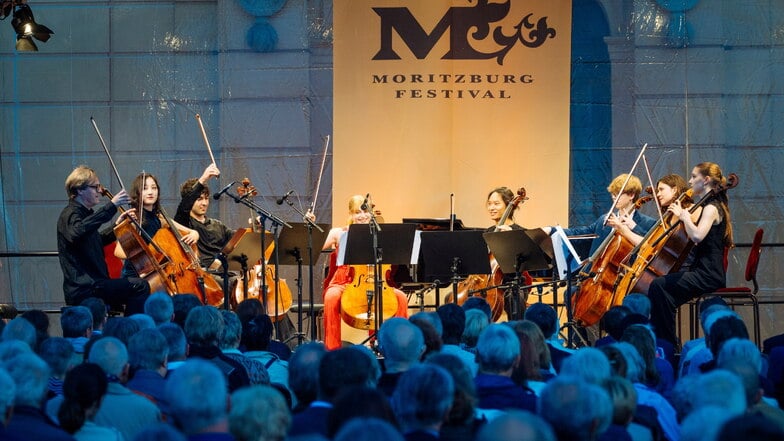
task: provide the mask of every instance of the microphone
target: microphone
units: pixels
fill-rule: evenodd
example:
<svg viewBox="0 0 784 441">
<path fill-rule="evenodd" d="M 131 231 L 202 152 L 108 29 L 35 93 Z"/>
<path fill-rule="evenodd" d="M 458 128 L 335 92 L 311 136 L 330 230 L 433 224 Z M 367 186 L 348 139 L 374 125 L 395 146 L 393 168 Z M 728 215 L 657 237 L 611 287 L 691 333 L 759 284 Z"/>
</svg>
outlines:
<svg viewBox="0 0 784 441">
<path fill-rule="evenodd" d="M 364 199 L 364 200 L 360 208 L 363 211 L 368 211 L 368 202 L 370 198 L 370 193 L 368 193 Z"/>
<path fill-rule="evenodd" d="M 294 190 L 289 190 L 286 194 L 276 200 L 276 204 L 278 205 L 282 205 L 284 201 L 286 201 L 290 195 L 294 193 Z"/>
<path fill-rule="evenodd" d="M 233 181 L 222 189 L 217 193 L 213 195 L 213 199 L 218 200 L 221 196 L 223 194 L 227 192 L 232 187 L 236 184 L 236 181 Z"/>
</svg>

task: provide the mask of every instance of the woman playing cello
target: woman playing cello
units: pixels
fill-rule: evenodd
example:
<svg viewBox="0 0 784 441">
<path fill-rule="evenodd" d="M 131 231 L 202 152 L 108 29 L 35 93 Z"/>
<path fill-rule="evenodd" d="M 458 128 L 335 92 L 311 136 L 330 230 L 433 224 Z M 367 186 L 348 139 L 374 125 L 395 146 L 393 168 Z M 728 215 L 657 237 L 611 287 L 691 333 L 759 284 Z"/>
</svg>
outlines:
<svg viewBox="0 0 784 441">
<path fill-rule="evenodd" d="M 350 265 L 343 265 L 336 268 L 330 281 L 324 292 L 324 342 L 327 350 L 339 349 L 341 345 L 341 298 L 347 286 L 354 281 L 353 272 Z M 370 224 L 371 214 L 361 208 L 366 199 L 360 195 L 350 197 L 348 204 L 349 217 L 348 224 Z M 332 255 L 336 255 L 341 236 L 348 231 L 348 226 L 334 228 L 330 231 L 322 248 L 324 250 L 335 249 Z M 405 294 L 397 289 L 393 289 L 398 306 L 395 317 L 408 317 L 408 303 Z"/>
<path fill-rule="evenodd" d="M 688 184 L 680 175 L 674 174 L 668 174 L 657 181 L 656 197 L 661 208 L 665 210 L 676 200 L 680 198 L 682 206 L 687 207 L 691 204 L 691 198 L 687 196 L 681 196 L 688 190 Z M 632 229 L 633 227 L 627 220 L 630 216 L 624 215 L 610 218 L 607 224 L 615 229 L 636 246 L 645 238 Z"/>
<path fill-rule="evenodd" d="M 134 180 L 131 187 L 131 207 L 136 209 L 136 213 L 141 213 L 141 224 L 148 237 L 153 238 L 164 223 L 163 217 L 160 210 L 159 187 L 157 179 L 154 175 L 142 173 L 137 176 Z M 175 227 L 187 233 L 183 235 L 183 240 L 186 244 L 191 245 L 197 242 L 199 238 L 199 234 L 194 230 L 183 226 L 175 222 Z M 123 265 L 122 272 L 122 277 L 138 277 L 137 271 L 130 261 L 126 260 Z M 126 259 L 126 253 L 118 242 L 114 252 L 115 256 L 121 259 Z M 123 219 L 118 219 L 117 225 Z"/>
<path fill-rule="evenodd" d="M 486 228 L 488 232 L 499 231 L 521 230 L 525 229 L 515 222 L 513 217 L 515 209 L 520 206 L 516 204 L 510 210 L 510 206 L 515 200 L 515 195 L 512 190 L 507 187 L 497 187 L 489 192 L 486 201 L 486 208 L 494 226 Z M 522 319 L 518 314 L 524 307 L 525 298 L 514 299 L 510 296 L 505 295 L 497 289 L 493 290 L 489 289 L 486 294 L 486 299 L 491 305 L 493 312 L 493 320 L 497 320 L 499 315 L 505 310 L 508 320 Z M 494 257 L 491 256 L 491 274 L 487 285 L 499 285 L 512 280 L 515 276 L 502 274 Z M 525 199 L 525 192 L 523 188 L 517 202 Z M 524 275 L 529 285 L 530 277 L 526 271 Z M 503 311 L 499 310 L 499 306 L 503 308 Z"/>
<path fill-rule="evenodd" d="M 681 203 L 677 200 L 670 205 L 668 210 L 675 218 L 680 220 L 686 235 L 694 244 L 692 265 L 685 271 L 672 273 L 654 279 L 649 287 L 648 294 L 652 304 L 651 322 L 658 337 L 677 343 L 675 324 L 675 313 L 678 307 L 699 295 L 725 286 L 725 271 L 723 263 L 724 248 L 733 246 L 733 236 L 727 195 L 724 190 L 727 181 L 718 165 L 710 162 L 702 162 L 693 168 L 689 182 L 696 198 L 711 197 L 709 201 L 693 212 L 683 208 Z"/>
</svg>

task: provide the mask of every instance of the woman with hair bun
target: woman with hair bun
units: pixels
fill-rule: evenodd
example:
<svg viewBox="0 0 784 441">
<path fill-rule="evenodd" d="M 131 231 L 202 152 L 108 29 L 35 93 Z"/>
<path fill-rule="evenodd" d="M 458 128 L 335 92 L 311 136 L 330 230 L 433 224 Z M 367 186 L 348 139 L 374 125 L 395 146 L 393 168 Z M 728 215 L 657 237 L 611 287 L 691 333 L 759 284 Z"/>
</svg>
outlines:
<svg viewBox="0 0 784 441">
<path fill-rule="evenodd" d="M 122 441 L 123 437 L 116 429 L 97 425 L 92 420 L 97 414 L 108 388 L 108 383 L 105 372 L 95 363 L 84 363 L 73 368 L 66 376 L 63 386 L 63 394 L 64 398 L 58 412 L 58 417 L 61 427 L 79 441 Z"/>
</svg>

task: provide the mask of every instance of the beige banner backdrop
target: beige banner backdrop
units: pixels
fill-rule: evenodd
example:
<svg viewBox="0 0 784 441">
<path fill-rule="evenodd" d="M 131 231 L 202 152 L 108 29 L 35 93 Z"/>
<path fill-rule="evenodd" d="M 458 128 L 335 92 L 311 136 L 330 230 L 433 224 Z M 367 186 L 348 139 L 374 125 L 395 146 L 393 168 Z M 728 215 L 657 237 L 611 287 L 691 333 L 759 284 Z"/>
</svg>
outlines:
<svg viewBox="0 0 784 441">
<path fill-rule="evenodd" d="M 406 217 L 449 217 L 451 193 L 455 195 L 455 213 L 467 226 L 482 227 L 491 225 L 484 206 L 487 193 L 496 186 L 524 187 L 529 197 L 514 218 L 527 228 L 566 222 L 568 210 L 570 50 L 571 0 L 509 0 L 503 2 L 488 0 L 334 0 L 334 112 L 333 221 L 336 226 L 345 224 L 349 196 L 370 193 L 387 222 L 397 222 Z"/>
</svg>

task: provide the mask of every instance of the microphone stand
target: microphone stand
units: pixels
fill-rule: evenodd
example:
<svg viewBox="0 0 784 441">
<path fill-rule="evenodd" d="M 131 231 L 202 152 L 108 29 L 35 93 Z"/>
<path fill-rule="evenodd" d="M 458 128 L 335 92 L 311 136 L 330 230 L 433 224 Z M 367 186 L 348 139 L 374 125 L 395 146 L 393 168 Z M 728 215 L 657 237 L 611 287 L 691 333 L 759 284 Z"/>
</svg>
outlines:
<svg viewBox="0 0 784 441">
<path fill-rule="evenodd" d="M 379 235 L 381 228 L 372 209 L 370 202 L 368 212 L 370 215 L 370 222 L 369 224 L 373 247 L 374 257 L 374 281 L 375 309 L 374 331 L 373 338 L 377 338 L 379 328 L 383 321 L 383 276 L 382 269 L 383 251 L 380 246 L 379 241 Z"/>
<path fill-rule="evenodd" d="M 321 232 L 325 232 L 322 228 L 311 220 L 302 210 L 295 206 L 291 200 L 287 199 L 286 201 L 289 206 L 302 217 L 303 221 L 307 226 L 308 232 L 308 241 L 309 279 L 309 309 L 308 313 L 311 321 L 311 341 L 316 341 L 317 337 L 317 328 L 314 323 L 314 283 L 313 268 L 314 264 L 313 259 L 313 243 L 312 232 L 314 227 Z M 298 317 L 298 345 L 302 343 L 304 335 L 302 331 L 302 259 L 298 252 L 296 256 L 298 271 L 297 285 Z"/>
</svg>

